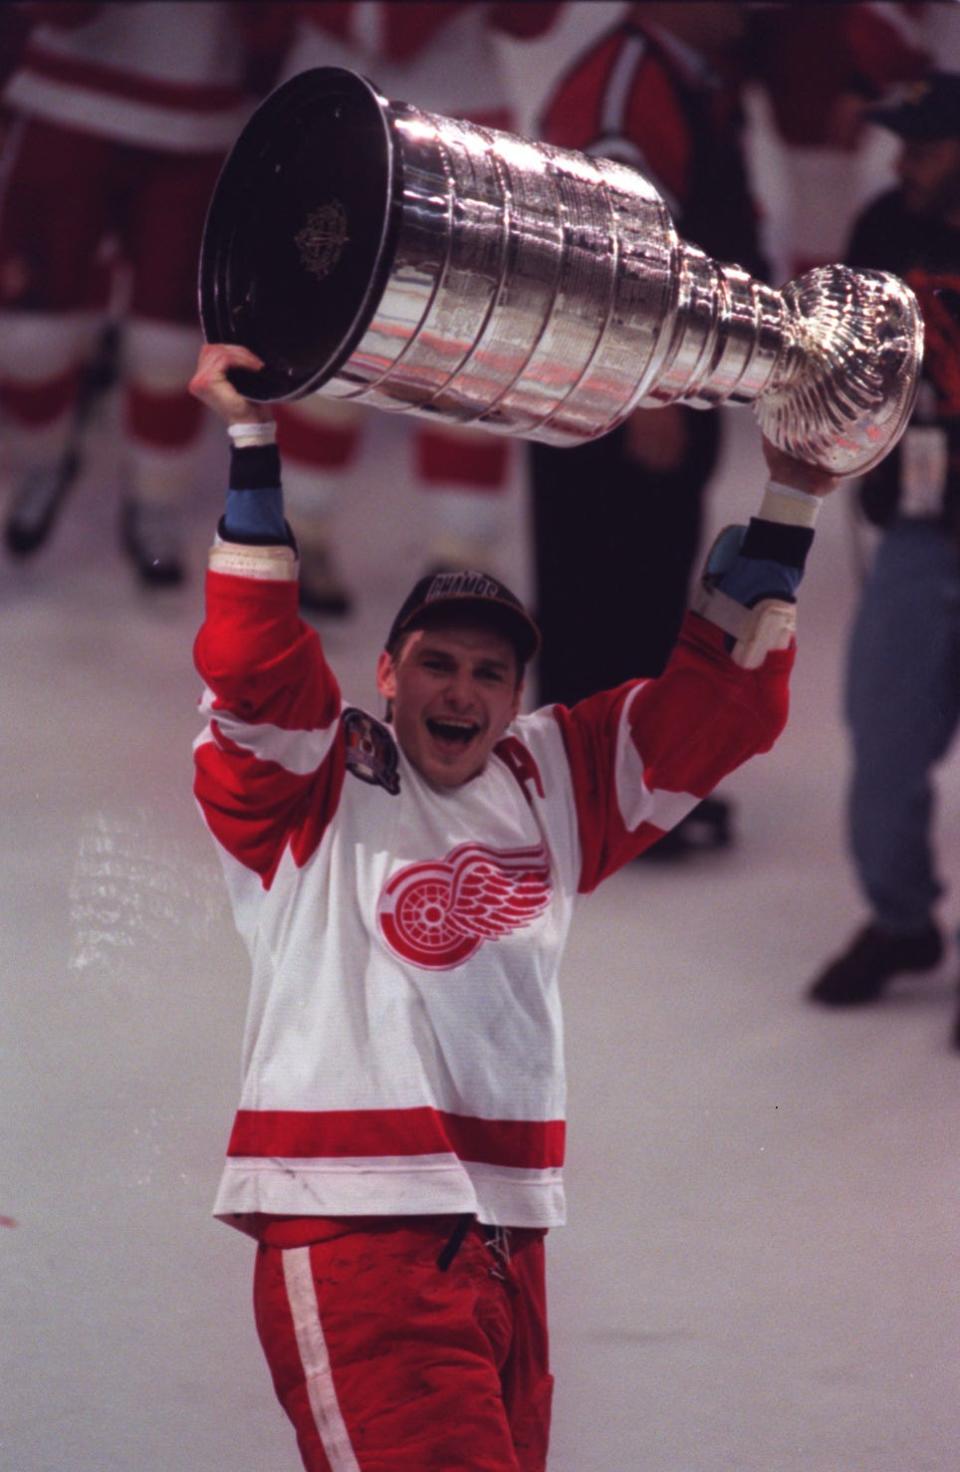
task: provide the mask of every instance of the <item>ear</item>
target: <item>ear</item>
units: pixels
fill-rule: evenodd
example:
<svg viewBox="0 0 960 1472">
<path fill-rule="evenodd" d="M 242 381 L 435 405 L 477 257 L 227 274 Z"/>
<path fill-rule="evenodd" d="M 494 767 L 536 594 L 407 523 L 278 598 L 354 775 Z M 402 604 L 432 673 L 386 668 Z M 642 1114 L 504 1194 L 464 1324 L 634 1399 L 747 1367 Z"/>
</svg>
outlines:
<svg viewBox="0 0 960 1472">
<path fill-rule="evenodd" d="M 388 651 L 384 650 L 379 653 L 376 672 L 376 681 L 379 694 L 386 700 L 391 701 L 395 699 L 396 693 L 396 671 L 394 659 Z"/>
<path fill-rule="evenodd" d="M 512 707 L 508 724 L 512 723 L 519 713 L 525 689 L 525 681 L 522 675 L 516 686 Z"/>
</svg>

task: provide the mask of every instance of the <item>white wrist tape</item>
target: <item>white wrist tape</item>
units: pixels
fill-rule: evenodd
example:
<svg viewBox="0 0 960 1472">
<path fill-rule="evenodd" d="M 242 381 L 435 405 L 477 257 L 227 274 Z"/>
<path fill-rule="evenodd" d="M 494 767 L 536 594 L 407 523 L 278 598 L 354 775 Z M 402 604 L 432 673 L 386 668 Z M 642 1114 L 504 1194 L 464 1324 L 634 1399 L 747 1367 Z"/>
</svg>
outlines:
<svg viewBox="0 0 960 1472">
<path fill-rule="evenodd" d="M 822 498 L 787 485 L 770 480 L 766 485 L 762 502 L 757 515 L 760 519 L 784 524 L 811 528 L 815 525 L 820 508 Z"/>
<path fill-rule="evenodd" d="M 276 442 L 276 426 L 273 420 L 255 421 L 229 424 L 227 432 L 232 444 L 239 449 L 272 444 Z"/>
<path fill-rule="evenodd" d="M 279 545 L 251 546 L 229 542 L 217 535 L 209 555 L 209 568 L 215 572 L 261 580 L 278 581 L 295 581 L 298 575 L 298 559 L 292 547 Z"/>
</svg>

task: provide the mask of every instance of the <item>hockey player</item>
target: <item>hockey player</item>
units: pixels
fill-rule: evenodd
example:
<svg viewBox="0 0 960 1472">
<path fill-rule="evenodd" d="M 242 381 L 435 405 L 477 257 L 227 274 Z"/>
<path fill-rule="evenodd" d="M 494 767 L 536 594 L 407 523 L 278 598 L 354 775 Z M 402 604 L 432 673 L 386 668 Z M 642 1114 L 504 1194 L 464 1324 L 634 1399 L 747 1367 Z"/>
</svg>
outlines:
<svg viewBox="0 0 960 1472">
<path fill-rule="evenodd" d="M 9 123 L 0 181 L 0 398 L 16 478 L 3 532 L 13 555 L 30 555 L 47 540 L 79 469 L 75 427 L 84 366 L 90 359 L 109 307 L 113 275 L 122 282 L 115 313 L 122 319 L 123 468 L 125 492 L 121 518 L 122 542 L 142 582 L 149 586 L 179 583 L 184 573 L 182 507 L 194 475 L 200 413 L 185 388 L 197 353 L 196 263 L 205 212 L 226 151 L 251 110 L 251 57 L 269 16 L 268 7 L 216 0 L 200 5 L 180 1 L 103 4 L 52 0 L 15 6 L 26 28 L 20 55 L 2 93 Z M 104 268 L 103 247 L 114 245 L 116 273 Z"/>
<path fill-rule="evenodd" d="M 542 1472 L 546 1465 L 551 1390 L 544 1285 L 544 1234 L 563 1222 L 564 1071 L 557 972 L 575 900 L 667 832 L 722 776 L 775 741 L 786 717 L 795 596 L 821 496 L 837 482 L 766 448 L 771 474 L 758 519 L 721 537 L 674 655 L 660 679 L 630 682 L 577 704 L 520 714 L 526 664 L 538 647 L 539 632 L 517 598 L 486 574 L 454 572 L 421 579 L 398 612 L 376 666 L 384 718 L 345 703 L 315 634 L 297 615 L 297 553 L 283 518 L 271 409 L 243 401 L 225 376 L 230 366 L 262 367 L 245 347 L 204 348 L 191 389 L 227 423 L 233 449 L 227 507 L 209 563 L 207 616 L 195 648 L 209 724 L 196 745 L 196 794 L 224 865 L 239 927 L 254 961 L 242 1091 L 215 1214 L 256 1238 L 256 1321 L 278 1396 L 295 1427 L 305 1468 L 322 1472 Z"/>
</svg>

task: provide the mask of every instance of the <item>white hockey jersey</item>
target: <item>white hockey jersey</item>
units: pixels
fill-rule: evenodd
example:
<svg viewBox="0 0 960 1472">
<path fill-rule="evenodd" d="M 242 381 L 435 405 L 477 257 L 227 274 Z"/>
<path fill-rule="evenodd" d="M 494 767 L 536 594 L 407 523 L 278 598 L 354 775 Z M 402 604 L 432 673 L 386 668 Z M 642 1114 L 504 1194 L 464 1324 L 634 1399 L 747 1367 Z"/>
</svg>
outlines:
<svg viewBox="0 0 960 1472">
<path fill-rule="evenodd" d="M 20 65 L 7 83 L 3 100 L 13 110 L 113 140 L 170 152 L 227 151 L 245 122 L 251 107 L 243 92 L 244 42 L 229 0 L 131 0 L 88 7 L 89 17 L 72 26 L 39 24 L 31 31 Z"/>
<path fill-rule="evenodd" d="M 196 797 L 223 859 L 237 924 L 253 960 L 253 984 L 244 1044 L 243 1087 L 215 1212 L 250 1231 L 260 1216 L 472 1213 L 489 1224 L 546 1227 L 562 1222 L 565 1082 L 558 971 L 576 897 L 632 858 L 683 817 L 727 772 L 774 741 L 785 720 L 792 648 L 769 653 L 760 669 L 741 669 L 726 656 L 721 631 L 693 614 L 665 674 L 590 698 L 570 711 L 557 706 L 517 718 L 480 776 L 452 791 L 432 789 L 407 762 L 387 724 L 343 702 L 315 632 L 299 620 L 293 551 L 220 544 L 211 553 L 206 621 L 195 646 L 209 724 L 196 745 Z"/>
</svg>

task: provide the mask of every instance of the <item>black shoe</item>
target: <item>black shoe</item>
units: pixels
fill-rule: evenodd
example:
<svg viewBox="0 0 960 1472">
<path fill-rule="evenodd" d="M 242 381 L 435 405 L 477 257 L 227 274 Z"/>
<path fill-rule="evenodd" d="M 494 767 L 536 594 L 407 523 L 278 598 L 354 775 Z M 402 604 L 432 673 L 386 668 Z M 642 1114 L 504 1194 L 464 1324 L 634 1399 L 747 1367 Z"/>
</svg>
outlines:
<svg viewBox="0 0 960 1472">
<path fill-rule="evenodd" d="M 828 966 L 810 987 L 808 995 L 811 1000 L 827 1006 L 838 1007 L 865 1005 L 878 999 L 892 977 L 903 972 L 924 972 L 936 967 L 944 952 L 943 937 L 934 925 L 916 934 L 897 934 L 885 931 L 871 922 L 856 935 L 847 950 Z"/>
<path fill-rule="evenodd" d="M 167 507 L 129 500 L 124 503 L 121 514 L 121 540 L 123 548 L 134 564 L 141 581 L 148 586 L 176 586 L 183 582 L 185 574 L 180 542 L 179 519 L 174 511 Z"/>
<path fill-rule="evenodd" d="M 728 847 L 733 843 L 731 803 L 715 796 L 704 799 L 670 831 L 639 856 L 642 860 L 674 860 L 684 858 L 689 854 Z"/>
<path fill-rule="evenodd" d="M 81 462 L 78 450 L 70 448 L 55 467 L 39 468 L 27 471 L 13 493 L 4 527 L 4 539 L 9 552 L 16 557 L 28 556 L 39 548 L 48 538 L 58 518 L 68 494 L 78 478 Z"/>
</svg>

